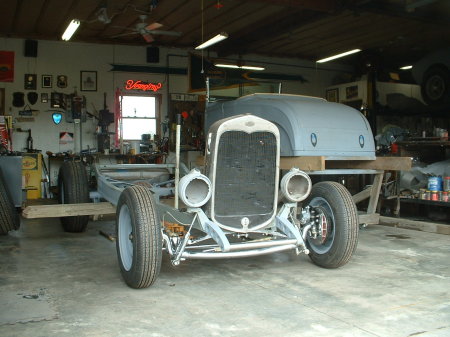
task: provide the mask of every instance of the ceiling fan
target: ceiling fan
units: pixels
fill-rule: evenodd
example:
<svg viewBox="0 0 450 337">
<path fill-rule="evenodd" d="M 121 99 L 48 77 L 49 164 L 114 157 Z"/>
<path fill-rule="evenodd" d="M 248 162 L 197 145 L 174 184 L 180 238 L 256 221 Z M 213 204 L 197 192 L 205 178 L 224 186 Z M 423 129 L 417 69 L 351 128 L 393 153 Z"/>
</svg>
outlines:
<svg viewBox="0 0 450 337">
<path fill-rule="evenodd" d="M 138 15 L 141 21 L 136 24 L 134 28 L 124 28 L 132 32 L 129 32 L 113 36 L 113 38 L 130 35 L 140 34 L 148 44 L 154 41 L 153 35 L 157 35 L 176 36 L 176 37 L 181 36 L 181 32 L 171 31 L 157 30 L 164 25 L 157 22 L 150 23 L 150 24 L 146 23 L 147 15 Z"/>
</svg>

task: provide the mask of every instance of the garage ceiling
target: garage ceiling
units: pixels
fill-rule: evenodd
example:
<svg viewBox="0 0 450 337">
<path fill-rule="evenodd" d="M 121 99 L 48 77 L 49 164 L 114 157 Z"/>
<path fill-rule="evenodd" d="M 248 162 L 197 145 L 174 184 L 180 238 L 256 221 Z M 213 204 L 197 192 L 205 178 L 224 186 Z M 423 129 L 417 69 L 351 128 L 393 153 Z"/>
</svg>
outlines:
<svg viewBox="0 0 450 337">
<path fill-rule="evenodd" d="M 314 60 L 354 48 L 363 48 L 363 55 L 371 55 L 390 66 L 398 66 L 413 62 L 428 52 L 450 44 L 450 1 L 445 0 L 300 0 L 144 0 L 1 0 L 0 5 L 0 36 L 7 37 L 52 40 L 59 40 L 69 21 L 77 17 L 82 23 L 72 40 L 79 42 L 126 44 L 194 48 L 202 41 L 202 26 L 206 40 L 222 31 L 230 34 L 227 40 L 209 48 L 223 57 L 233 54 L 251 53 L 272 56 L 293 57 Z M 152 35 L 153 42 L 147 43 L 141 35 L 135 31 L 136 24 L 142 21 L 146 23 L 158 22 L 164 25 L 159 30 L 181 32 L 180 36 L 164 35 Z M 354 57 L 346 60 L 354 62 Z"/>
</svg>

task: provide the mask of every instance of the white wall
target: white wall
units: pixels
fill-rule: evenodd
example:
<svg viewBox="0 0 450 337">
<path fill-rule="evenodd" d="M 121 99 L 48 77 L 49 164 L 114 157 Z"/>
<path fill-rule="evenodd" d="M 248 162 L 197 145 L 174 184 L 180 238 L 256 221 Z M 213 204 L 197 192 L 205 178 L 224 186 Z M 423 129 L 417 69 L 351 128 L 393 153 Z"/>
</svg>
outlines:
<svg viewBox="0 0 450 337">
<path fill-rule="evenodd" d="M 82 43 L 38 40 L 38 58 L 23 57 L 24 40 L 18 39 L 0 38 L 0 50 L 15 52 L 15 60 L 14 83 L 0 82 L 0 88 L 5 88 L 5 96 L 6 114 L 16 118 L 14 128 L 31 129 L 35 148 L 56 153 L 70 149 L 66 145 L 62 148 L 59 144 L 59 133 L 63 131 L 75 132 L 76 138 L 71 151 L 79 151 L 79 137 L 76 124 L 64 122 L 57 126 L 51 121 L 50 103 L 40 103 L 40 93 L 62 92 L 66 94 L 72 93 L 76 90 L 87 98 L 87 110 L 92 113 L 94 105 L 97 110 L 103 109 L 103 93 L 107 92 L 107 106 L 112 111 L 114 92 L 117 87 L 122 88 L 128 78 L 151 82 L 161 82 L 164 86 L 159 92 L 162 96 L 162 116 L 167 116 L 168 88 L 171 93 L 188 93 L 188 80 L 186 75 L 170 75 L 168 79 L 165 74 L 111 72 L 111 63 L 132 65 L 157 66 L 165 67 L 168 59 L 170 67 L 188 68 L 188 50 L 160 48 L 160 64 L 146 64 L 146 46 L 101 45 Z M 330 85 L 334 76 L 346 68 L 333 66 L 336 70 L 317 70 L 313 62 L 291 59 L 279 59 L 259 57 L 255 55 L 242 56 L 247 62 L 254 61 L 265 65 L 267 73 L 277 73 L 293 75 L 301 75 L 309 82 L 303 83 L 285 80 L 282 85 L 282 93 L 309 95 L 324 97 L 326 87 Z M 24 77 L 26 73 L 37 74 L 37 90 L 39 101 L 31 108 L 39 110 L 34 122 L 17 122 L 19 108 L 12 106 L 12 94 L 17 91 L 28 93 L 24 88 Z M 79 83 L 81 70 L 97 71 L 97 92 L 80 92 Z M 97 121 L 89 117 L 83 125 L 82 145 L 83 149 L 96 147 L 95 129 Z M 26 145 L 27 133 L 13 132 L 13 149 L 20 152 Z M 53 75 L 53 89 L 41 88 L 41 78 L 43 74 Z M 56 87 L 55 82 L 57 75 L 68 75 L 68 87 L 63 89 Z M 252 93 L 252 87 L 245 87 L 245 93 Z M 255 87 L 260 91 L 262 87 Z M 237 96 L 235 92 L 231 96 Z"/>
</svg>

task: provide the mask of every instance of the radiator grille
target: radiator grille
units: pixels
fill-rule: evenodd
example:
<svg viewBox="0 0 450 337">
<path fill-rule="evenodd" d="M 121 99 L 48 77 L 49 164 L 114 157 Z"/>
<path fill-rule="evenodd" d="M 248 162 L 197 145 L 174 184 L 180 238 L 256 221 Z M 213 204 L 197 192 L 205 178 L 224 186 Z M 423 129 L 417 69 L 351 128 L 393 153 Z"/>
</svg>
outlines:
<svg viewBox="0 0 450 337">
<path fill-rule="evenodd" d="M 274 212 L 274 200 L 276 184 L 276 169 L 277 143 L 275 135 L 269 132 L 255 132 L 250 134 L 240 131 L 228 131 L 221 135 L 219 142 L 216 169 L 214 214 L 217 222 L 227 226 L 237 228 L 241 227 L 240 221 L 244 216 L 250 219 L 249 228 L 259 225 L 270 219 Z"/>
</svg>

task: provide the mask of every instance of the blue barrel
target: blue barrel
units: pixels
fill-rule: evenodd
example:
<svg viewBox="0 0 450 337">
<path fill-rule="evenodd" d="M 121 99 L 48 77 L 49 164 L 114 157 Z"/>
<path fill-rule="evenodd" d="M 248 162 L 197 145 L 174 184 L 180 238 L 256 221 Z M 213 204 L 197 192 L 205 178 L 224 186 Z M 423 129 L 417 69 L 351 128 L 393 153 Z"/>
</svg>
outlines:
<svg viewBox="0 0 450 337">
<path fill-rule="evenodd" d="M 428 190 L 433 191 L 442 191 L 443 187 L 442 185 L 443 185 L 442 177 L 433 176 L 428 178 Z"/>
</svg>

